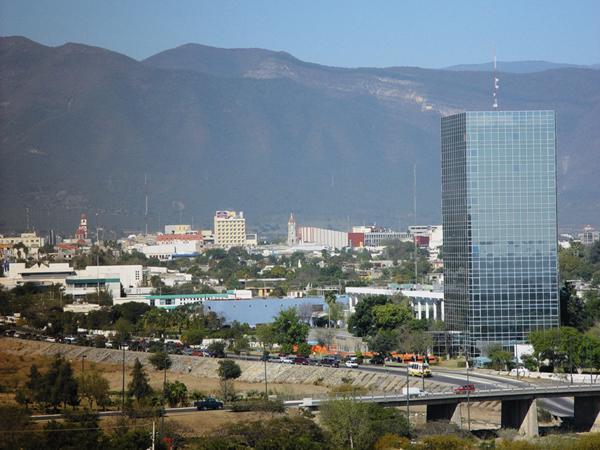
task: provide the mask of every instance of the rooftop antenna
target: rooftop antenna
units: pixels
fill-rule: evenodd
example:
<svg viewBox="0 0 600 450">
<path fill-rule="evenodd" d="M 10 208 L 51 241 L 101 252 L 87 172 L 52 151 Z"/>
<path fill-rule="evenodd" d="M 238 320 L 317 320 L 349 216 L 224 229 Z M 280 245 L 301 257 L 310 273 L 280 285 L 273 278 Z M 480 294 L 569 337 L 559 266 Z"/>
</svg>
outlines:
<svg viewBox="0 0 600 450">
<path fill-rule="evenodd" d="M 148 197 L 147 178 L 147 174 L 144 174 L 144 182 L 145 202 L 145 215 L 144 213 L 145 221 L 145 235 L 148 235 Z"/>
<path fill-rule="evenodd" d="M 497 66 L 496 51 L 494 47 L 493 66 L 493 109 L 496 110 L 498 109 L 498 100 L 497 93 L 499 86 L 499 80 L 497 76 Z"/>
<path fill-rule="evenodd" d="M 415 229 L 413 230 L 414 252 L 414 259 L 415 281 L 415 285 L 419 284 L 418 283 L 418 249 L 416 232 L 417 220 L 417 164 L 415 163 L 413 167 L 413 214 Z"/>
</svg>

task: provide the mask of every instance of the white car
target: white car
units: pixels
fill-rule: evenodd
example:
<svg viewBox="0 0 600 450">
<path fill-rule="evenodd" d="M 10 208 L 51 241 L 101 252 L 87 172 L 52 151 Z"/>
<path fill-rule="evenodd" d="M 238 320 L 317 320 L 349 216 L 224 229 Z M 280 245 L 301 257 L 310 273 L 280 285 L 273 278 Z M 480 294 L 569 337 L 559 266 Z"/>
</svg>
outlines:
<svg viewBox="0 0 600 450">
<path fill-rule="evenodd" d="M 350 360 L 345 362 L 345 366 L 349 368 L 358 368 L 359 366 L 360 365 L 356 362 Z"/>
<path fill-rule="evenodd" d="M 294 363 L 294 359 L 292 357 L 286 356 L 284 357 L 280 357 L 280 362 L 286 364 L 292 364 Z"/>
</svg>

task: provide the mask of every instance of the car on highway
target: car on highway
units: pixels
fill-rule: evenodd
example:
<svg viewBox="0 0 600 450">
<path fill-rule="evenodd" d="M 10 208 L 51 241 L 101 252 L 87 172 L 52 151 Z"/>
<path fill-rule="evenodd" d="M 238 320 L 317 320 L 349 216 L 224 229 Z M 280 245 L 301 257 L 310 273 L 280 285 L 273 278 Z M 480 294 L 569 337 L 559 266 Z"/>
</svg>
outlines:
<svg viewBox="0 0 600 450">
<path fill-rule="evenodd" d="M 360 365 L 356 362 L 351 360 L 349 360 L 345 362 L 345 366 L 348 368 L 358 368 L 359 366 Z"/>
<path fill-rule="evenodd" d="M 206 399 L 199 401 L 194 402 L 194 406 L 199 410 L 214 410 L 223 409 L 224 403 L 213 398 L 206 398 Z"/>
<path fill-rule="evenodd" d="M 466 385 L 459 386 L 454 388 L 454 392 L 457 394 L 461 394 L 473 392 L 476 390 L 475 385 L 471 384 L 464 384 Z"/>
</svg>

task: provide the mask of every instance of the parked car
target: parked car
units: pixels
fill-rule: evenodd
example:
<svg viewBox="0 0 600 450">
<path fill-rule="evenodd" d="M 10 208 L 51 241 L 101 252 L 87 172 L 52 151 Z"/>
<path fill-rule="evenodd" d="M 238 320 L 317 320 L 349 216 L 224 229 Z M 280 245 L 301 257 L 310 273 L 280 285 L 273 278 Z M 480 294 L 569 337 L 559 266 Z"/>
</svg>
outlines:
<svg viewBox="0 0 600 450">
<path fill-rule="evenodd" d="M 326 366 L 335 367 L 339 367 L 339 362 L 337 359 L 333 358 L 325 357 L 327 358 L 322 358 L 319 365 Z"/>
<path fill-rule="evenodd" d="M 199 410 L 215 410 L 222 409 L 224 405 L 223 404 L 223 403 L 213 398 L 208 398 L 203 400 L 194 402 L 194 406 Z"/>
<path fill-rule="evenodd" d="M 351 360 L 349 360 L 345 362 L 345 366 L 348 368 L 358 368 L 359 366 L 360 365 L 356 362 Z"/>
<path fill-rule="evenodd" d="M 281 356 L 280 359 L 281 363 L 288 364 L 293 364 L 295 359 L 295 358 L 288 356 Z"/>
<path fill-rule="evenodd" d="M 466 385 L 459 386 L 455 388 L 454 387 L 454 392 L 458 394 L 462 394 L 470 392 L 474 392 L 476 390 L 475 385 L 471 384 L 464 384 Z"/>
<path fill-rule="evenodd" d="M 298 356 L 294 358 L 293 363 L 299 365 L 308 365 L 310 364 L 308 358 L 299 356 Z"/>
<path fill-rule="evenodd" d="M 385 359 L 383 355 L 379 354 L 375 354 L 374 356 L 370 358 L 369 363 L 375 365 L 383 365 L 385 361 Z"/>
</svg>

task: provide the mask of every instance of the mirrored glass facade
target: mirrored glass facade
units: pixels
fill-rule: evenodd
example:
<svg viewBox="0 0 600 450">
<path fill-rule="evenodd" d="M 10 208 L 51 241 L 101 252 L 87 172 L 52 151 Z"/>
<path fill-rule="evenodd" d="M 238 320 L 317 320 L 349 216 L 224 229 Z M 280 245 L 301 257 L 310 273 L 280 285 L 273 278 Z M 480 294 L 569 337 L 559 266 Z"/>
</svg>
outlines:
<svg viewBox="0 0 600 450">
<path fill-rule="evenodd" d="M 524 342 L 531 330 L 559 326 L 559 310 L 557 270 L 555 118 L 554 111 L 491 111 L 487 112 L 467 112 L 442 118 L 441 131 L 442 161 L 442 208 L 444 239 L 444 285 L 447 323 L 452 330 L 467 331 L 467 339 L 476 351 L 492 341 L 508 346 Z"/>
</svg>

